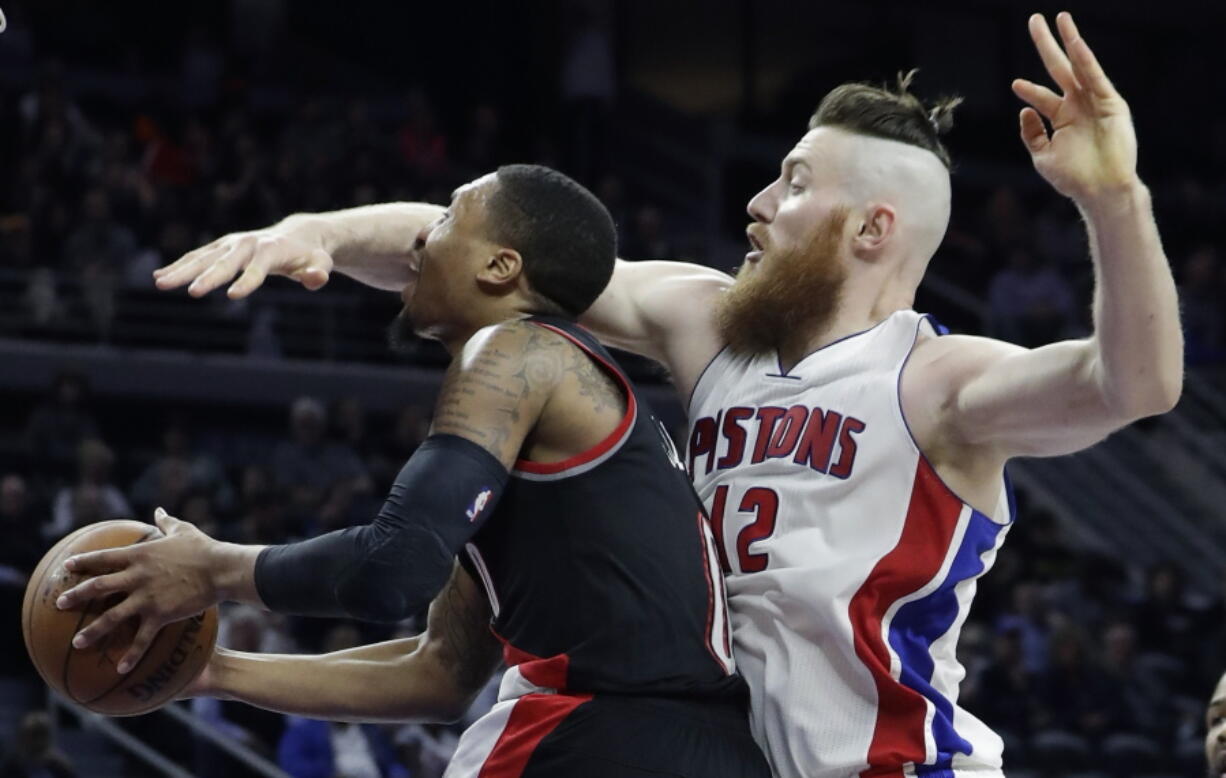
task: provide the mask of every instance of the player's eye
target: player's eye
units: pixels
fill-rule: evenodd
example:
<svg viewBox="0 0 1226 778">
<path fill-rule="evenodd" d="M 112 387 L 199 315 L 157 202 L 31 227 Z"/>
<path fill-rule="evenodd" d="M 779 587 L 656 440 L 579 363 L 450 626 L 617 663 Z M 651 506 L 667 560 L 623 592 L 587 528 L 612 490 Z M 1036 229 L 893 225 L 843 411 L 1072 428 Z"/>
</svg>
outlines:
<svg viewBox="0 0 1226 778">
<path fill-rule="evenodd" d="M 801 194 L 804 190 L 803 185 L 793 182 L 788 185 L 789 194 L 796 195 Z"/>
</svg>

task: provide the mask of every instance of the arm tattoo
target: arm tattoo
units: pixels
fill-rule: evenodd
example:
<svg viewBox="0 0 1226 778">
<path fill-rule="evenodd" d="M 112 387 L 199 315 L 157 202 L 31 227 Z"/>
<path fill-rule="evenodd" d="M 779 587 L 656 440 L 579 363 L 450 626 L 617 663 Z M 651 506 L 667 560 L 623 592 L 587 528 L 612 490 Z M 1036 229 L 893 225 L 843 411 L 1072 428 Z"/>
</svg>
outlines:
<svg viewBox="0 0 1226 778">
<path fill-rule="evenodd" d="M 458 434 L 482 446 L 505 463 L 514 461 L 523 440 L 535 418 L 525 418 L 525 413 L 539 411 L 556 386 L 564 368 L 564 344 L 533 324 L 512 322 L 500 326 L 496 342 L 484 344 L 478 354 L 454 359 L 447 372 L 439 397 L 434 423 L 435 432 Z"/>
<path fill-rule="evenodd" d="M 593 412 L 599 413 L 611 407 L 624 409 L 626 398 L 611 377 L 578 348 L 562 337 L 530 323 L 512 322 L 501 325 L 491 340 L 484 343 L 478 353 L 456 358 L 448 369 L 439 397 L 433 427 L 435 432 L 461 435 L 484 447 L 504 463 L 513 462 L 538 413 L 555 390 L 565 380 L 573 380 L 579 395 L 591 401 Z"/>
<path fill-rule="evenodd" d="M 459 688 L 468 693 L 475 693 L 489 678 L 499 659 L 499 647 L 489 628 L 491 614 L 487 603 L 474 586 L 464 587 L 460 585 L 460 576 L 465 575 L 458 564 L 450 582 L 436 600 L 437 614 L 431 609 L 429 630 L 438 633 L 437 637 L 441 642 L 441 657 Z"/>
<path fill-rule="evenodd" d="M 593 412 L 600 413 L 610 406 L 624 411 L 626 397 L 609 374 L 578 348 L 571 348 L 569 371 L 575 377 L 580 395 L 589 399 L 593 404 Z"/>
</svg>

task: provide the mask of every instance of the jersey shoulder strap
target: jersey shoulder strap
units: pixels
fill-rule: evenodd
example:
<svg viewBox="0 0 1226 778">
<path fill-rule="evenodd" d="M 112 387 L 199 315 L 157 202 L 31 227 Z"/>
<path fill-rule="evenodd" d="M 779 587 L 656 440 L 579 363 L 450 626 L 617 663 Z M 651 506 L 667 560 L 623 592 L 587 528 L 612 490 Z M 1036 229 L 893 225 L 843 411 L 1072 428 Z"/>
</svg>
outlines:
<svg viewBox="0 0 1226 778">
<path fill-rule="evenodd" d="M 633 391 L 633 387 L 624 371 L 614 358 L 592 333 L 574 321 L 561 317 L 540 315 L 529 317 L 527 321 L 550 330 L 565 337 L 615 375 L 628 391 Z"/>
</svg>

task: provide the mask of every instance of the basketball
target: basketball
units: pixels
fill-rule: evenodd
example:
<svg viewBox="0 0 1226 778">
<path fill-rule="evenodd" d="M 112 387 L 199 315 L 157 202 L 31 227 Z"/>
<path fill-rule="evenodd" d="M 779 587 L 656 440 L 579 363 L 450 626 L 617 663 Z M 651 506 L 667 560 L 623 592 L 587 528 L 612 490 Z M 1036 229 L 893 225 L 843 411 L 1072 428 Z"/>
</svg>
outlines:
<svg viewBox="0 0 1226 778">
<path fill-rule="evenodd" d="M 136 635 L 136 620 L 125 622 L 100 641 L 83 650 L 72 647 L 72 637 L 117 600 L 92 601 L 83 609 L 61 610 L 54 605 L 59 595 L 85 579 L 64 569 L 63 561 L 75 554 L 138 543 L 162 536 L 161 530 L 152 525 L 129 520 L 111 520 L 88 525 L 68 535 L 48 551 L 30 577 L 23 602 L 22 621 L 25 644 L 31 660 L 45 682 L 68 699 L 92 711 L 113 716 L 129 716 L 150 712 L 173 700 L 204 668 L 213 652 L 219 626 L 216 607 L 163 627 L 139 662 L 126 674 L 120 675 L 115 668 Z"/>
</svg>

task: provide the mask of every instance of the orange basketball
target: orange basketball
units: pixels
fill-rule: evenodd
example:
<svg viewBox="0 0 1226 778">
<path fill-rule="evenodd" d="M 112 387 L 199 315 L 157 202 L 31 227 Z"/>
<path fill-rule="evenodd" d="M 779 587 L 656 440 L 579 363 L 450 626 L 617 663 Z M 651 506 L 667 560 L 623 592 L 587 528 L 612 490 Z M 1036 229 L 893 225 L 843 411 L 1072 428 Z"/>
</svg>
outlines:
<svg viewBox="0 0 1226 778">
<path fill-rule="evenodd" d="M 22 621 L 25 644 L 33 663 L 46 683 L 69 699 L 93 711 L 114 716 L 138 715 L 152 711 L 174 699 L 203 669 L 213 653 L 219 625 L 215 606 L 193 617 L 165 625 L 136 666 L 122 676 L 115 669 L 136 634 L 136 619 L 127 621 L 97 643 L 83 650 L 72 647 L 72 637 L 105 610 L 105 605 L 122 598 L 124 594 L 115 594 L 106 601 L 91 601 L 84 609 L 60 610 L 54 605 L 59 595 L 86 578 L 64 569 L 63 562 L 73 554 L 133 544 L 160 537 L 163 533 L 153 525 L 127 520 L 114 520 L 88 525 L 64 537 L 45 555 L 29 579 L 23 604 Z"/>
</svg>

